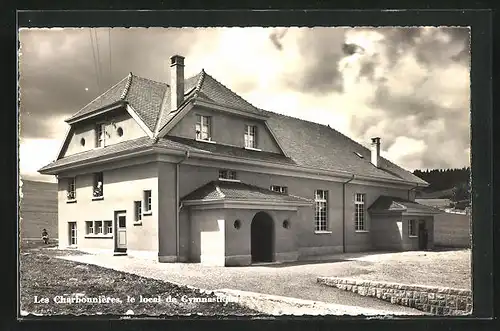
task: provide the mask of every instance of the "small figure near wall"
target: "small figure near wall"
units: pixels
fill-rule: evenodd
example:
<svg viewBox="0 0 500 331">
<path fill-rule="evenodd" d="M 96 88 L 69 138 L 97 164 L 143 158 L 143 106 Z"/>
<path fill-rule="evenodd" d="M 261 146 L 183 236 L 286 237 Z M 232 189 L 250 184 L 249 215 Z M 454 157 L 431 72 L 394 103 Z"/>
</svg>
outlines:
<svg viewBox="0 0 500 331">
<path fill-rule="evenodd" d="M 42 239 L 46 245 L 47 243 L 48 245 L 49 239 L 49 235 L 46 229 L 44 228 L 42 231 Z"/>
</svg>

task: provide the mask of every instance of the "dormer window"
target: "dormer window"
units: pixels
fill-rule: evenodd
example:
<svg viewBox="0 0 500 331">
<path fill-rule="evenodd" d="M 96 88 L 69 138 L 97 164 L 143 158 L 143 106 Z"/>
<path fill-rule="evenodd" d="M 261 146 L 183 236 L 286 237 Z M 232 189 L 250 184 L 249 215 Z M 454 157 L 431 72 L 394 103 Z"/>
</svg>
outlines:
<svg viewBox="0 0 500 331">
<path fill-rule="evenodd" d="M 288 190 L 287 187 L 283 186 L 273 185 L 270 187 L 270 190 L 276 192 L 280 193 L 287 194 Z"/>
<path fill-rule="evenodd" d="M 199 140 L 211 141 L 211 117 L 200 115 L 196 115 L 196 124 L 195 128 L 196 132 L 196 139 Z"/>
<path fill-rule="evenodd" d="M 219 170 L 219 179 L 226 180 L 235 180 L 236 182 L 237 178 L 236 171 L 232 170 Z"/>
<path fill-rule="evenodd" d="M 105 145 L 105 136 L 106 135 L 105 128 L 105 124 L 103 123 L 101 123 L 96 125 L 96 147 L 104 147 Z"/>
<path fill-rule="evenodd" d="M 245 131 L 244 135 L 245 147 L 248 148 L 253 148 L 253 149 L 257 148 L 256 139 L 256 137 L 257 129 L 255 125 L 245 125 Z"/>
</svg>

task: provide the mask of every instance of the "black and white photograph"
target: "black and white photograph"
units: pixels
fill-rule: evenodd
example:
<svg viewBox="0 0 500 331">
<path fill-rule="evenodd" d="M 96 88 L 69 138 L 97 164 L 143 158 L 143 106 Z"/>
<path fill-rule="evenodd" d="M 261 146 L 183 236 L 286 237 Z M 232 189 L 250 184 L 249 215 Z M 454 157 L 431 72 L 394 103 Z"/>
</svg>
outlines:
<svg viewBox="0 0 500 331">
<path fill-rule="evenodd" d="M 471 114 L 470 30 L 468 26 L 360 27 L 347 27 L 77 28 L 20 28 L 18 32 L 19 110 L 19 316 L 225 316 L 347 315 L 352 316 L 468 316 L 472 313 L 471 230 Z"/>
</svg>

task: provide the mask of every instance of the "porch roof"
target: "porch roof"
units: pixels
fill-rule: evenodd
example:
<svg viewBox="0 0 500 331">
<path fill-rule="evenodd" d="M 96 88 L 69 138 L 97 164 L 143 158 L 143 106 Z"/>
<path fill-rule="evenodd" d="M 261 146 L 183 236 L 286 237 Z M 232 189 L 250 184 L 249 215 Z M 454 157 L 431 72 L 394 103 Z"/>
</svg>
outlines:
<svg viewBox="0 0 500 331">
<path fill-rule="evenodd" d="M 276 192 L 269 189 L 263 188 L 257 186 L 244 183 L 240 181 L 224 180 L 216 180 L 208 183 L 190 193 L 182 198 L 181 203 L 191 205 L 213 202 L 261 202 L 293 205 L 298 206 L 305 205 L 307 206 L 312 205 L 313 201 L 308 199 L 283 193 Z"/>
<path fill-rule="evenodd" d="M 390 196 L 386 196 L 382 195 L 377 198 L 374 202 L 368 209 L 369 212 L 376 213 L 393 212 L 408 213 L 412 213 L 427 214 L 429 215 L 441 213 L 442 211 L 438 209 L 433 207 L 420 204 L 416 202 L 397 197 Z"/>
</svg>

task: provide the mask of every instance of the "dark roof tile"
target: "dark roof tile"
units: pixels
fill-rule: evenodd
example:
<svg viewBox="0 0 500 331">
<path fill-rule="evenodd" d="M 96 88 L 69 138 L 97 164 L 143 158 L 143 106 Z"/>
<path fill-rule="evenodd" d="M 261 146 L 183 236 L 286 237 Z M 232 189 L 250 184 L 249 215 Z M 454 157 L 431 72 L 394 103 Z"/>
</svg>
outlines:
<svg viewBox="0 0 500 331">
<path fill-rule="evenodd" d="M 181 199 L 181 201 L 196 201 L 200 200 L 204 201 L 211 200 L 260 200 L 282 202 L 312 203 L 312 200 L 307 199 L 282 193 L 275 192 L 268 189 L 236 181 L 232 181 L 217 180 L 208 183 L 190 193 Z"/>
<path fill-rule="evenodd" d="M 399 211 L 404 212 L 409 209 L 423 211 L 425 212 L 438 213 L 442 212 L 439 209 L 417 203 L 417 202 L 412 201 L 397 197 L 387 196 L 383 195 L 378 197 L 368 209 L 370 211 L 392 211 L 396 212 Z"/>
<path fill-rule="evenodd" d="M 359 175 L 373 176 L 388 179 L 404 180 L 425 185 L 426 182 L 409 172 L 381 157 L 381 164 L 379 168 L 375 167 L 371 162 L 371 151 L 358 143 L 335 130 L 327 126 L 287 116 L 266 111 L 269 116 L 268 123 L 286 154 L 300 166 L 329 170 L 343 171 Z"/>
<path fill-rule="evenodd" d="M 324 170 L 341 171 L 361 175 L 376 177 L 383 179 L 402 180 L 427 186 L 426 182 L 404 169 L 383 158 L 379 169 L 370 163 L 370 150 L 335 130 L 323 125 L 259 109 L 255 107 L 202 70 L 198 75 L 185 79 L 185 99 L 196 98 L 209 101 L 220 105 L 269 116 L 268 121 L 269 125 L 289 159 L 279 154 L 249 151 L 244 149 L 216 144 L 212 145 L 191 140 L 171 137 L 160 139 L 159 144 L 176 144 L 186 149 L 196 149 L 214 153 L 290 163 L 305 167 Z M 127 101 L 133 108 L 151 131 L 161 129 L 178 115 L 179 111 L 170 112 L 170 89 L 168 84 L 157 82 L 130 74 L 114 86 L 73 115 L 71 119 L 87 114 L 121 100 Z"/>
<path fill-rule="evenodd" d="M 262 151 L 255 151 L 243 148 L 215 143 L 209 143 L 197 141 L 193 139 L 182 138 L 180 137 L 168 136 L 159 139 L 157 144 L 164 147 L 181 148 L 185 150 L 205 152 L 220 155 L 253 159 L 286 164 L 294 164 L 293 160 L 281 154 Z"/>
<path fill-rule="evenodd" d="M 168 88 L 167 84 L 157 82 L 137 76 L 133 76 L 131 82 L 130 88 L 125 98 L 125 99 L 133 108 L 141 119 L 151 131 L 154 131 L 156 125 L 156 121 L 160 112 L 164 97 Z"/>
<path fill-rule="evenodd" d="M 65 121 L 69 121 L 77 118 L 91 113 L 102 108 L 122 100 L 122 96 L 127 86 L 128 81 L 130 78 L 130 76 L 126 76 L 121 80 L 105 92 L 92 101 Z"/>
<path fill-rule="evenodd" d="M 116 154 L 117 153 L 142 147 L 145 147 L 153 144 L 154 140 L 147 137 L 143 137 L 132 140 L 129 140 L 100 148 L 92 149 L 84 152 L 73 154 L 52 162 L 39 170 L 41 172 L 48 170 L 54 167 L 58 167 L 63 165 L 67 165 L 76 162 L 92 159 L 103 156 Z"/>
<path fill-rule="evenodd" d="M 217 104 L 257 114 L 263 114 L 260 110 L 241 97 L 224 85 L 208 74 L 205 73 L 205 76 L 201 85 L 200 90 L 205 96 Z"/>
</svg>

